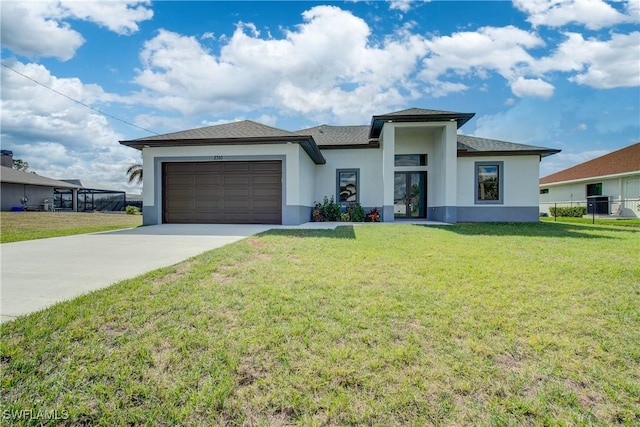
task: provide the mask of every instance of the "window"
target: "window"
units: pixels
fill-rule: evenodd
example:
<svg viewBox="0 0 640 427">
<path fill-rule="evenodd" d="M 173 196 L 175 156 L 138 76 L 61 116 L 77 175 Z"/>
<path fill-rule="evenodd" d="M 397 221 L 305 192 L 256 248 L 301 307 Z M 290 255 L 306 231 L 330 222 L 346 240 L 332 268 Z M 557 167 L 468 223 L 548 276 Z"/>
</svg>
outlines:
<svg viewBox="0 0 640 427">
<path fill-rule="evenodd" d="M 595 196 L 602 195 L 602 183 L 595 183 L 593 184 L 587 184 L 586 189 L 586 195 L 587 197 L 591 196 Z"/>
<path fill-rule="evenodd" d="M 359 202 L 358 190 L 359 174 L 359 169 L 350 169 L 348 170 L 344 169 L 342 170 L 337 170 L 337 191 L 338 195 L 337 200 L 340 203 Z"/>
<path fill-rule="evenodd" d="M 401 166 L 427 166 L 427 154 L 409 154 L 407 155 L 395 155 L 394 162 L 396 167 Z"/>
<path fill-rule="evenodd" d="M 499 204 L 503 203 L 503 179 L 502 174 L 503 166 L 503 162 L 475 162 L 476 179 L 475 177 L 476 187 L 476 203 Z"/>
<path fill-rule="evenodd" d="M 547 188 L 543 188 L 545 189 L 540 189 L 540 194 L 547 194 L 549 193 L 549 189 Z"/>
</svg>

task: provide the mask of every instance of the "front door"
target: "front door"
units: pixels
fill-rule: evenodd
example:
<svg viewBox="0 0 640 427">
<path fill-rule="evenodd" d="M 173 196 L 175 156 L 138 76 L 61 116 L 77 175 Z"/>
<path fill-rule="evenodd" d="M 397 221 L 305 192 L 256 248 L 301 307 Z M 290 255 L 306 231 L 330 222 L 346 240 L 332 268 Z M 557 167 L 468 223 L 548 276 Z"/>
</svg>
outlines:
<svg viewBox="0 0 640 427">
<path fill-rule="evenodd" d="M 426 218 L 426 202 L 427 172 L 395 172 L 394 181 L 394 214 L 395 218 Z"/>
</svg>

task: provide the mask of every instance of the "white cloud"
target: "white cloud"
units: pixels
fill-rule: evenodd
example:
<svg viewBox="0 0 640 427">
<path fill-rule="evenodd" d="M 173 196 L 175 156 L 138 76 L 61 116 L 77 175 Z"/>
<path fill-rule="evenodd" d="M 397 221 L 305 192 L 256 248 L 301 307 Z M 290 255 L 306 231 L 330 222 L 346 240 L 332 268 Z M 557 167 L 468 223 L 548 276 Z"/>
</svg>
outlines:
<svg viewBox="0 0 640 427">
<path fill-rule="evenodd" d="M 448 36 L 434 37 L 426 42 L 428 49 L 428 55 L 423 61 L 424 68 L 420 74 L 421 79 L 429 82 L 449 76 L 452 71 L 457 77 L 488 79 L 492 72 L 496 72 L 508 81 L 514 94 L 520 97 L 525 96 L 536 96 L 547 98 L 552 97 L 554 89 L 553 85 L 538 78 L 533 79 L 522 76 L 536 60 L 527 50 L 544 46 L 544 42 L 537 34 L 520 29 L 513 26 L 505 27 L 483 27 L 474 32 L 458 32 Z"/>
<path fill-rule="evenodd" d="M 84 38 L 76 31 L 70 28 L 69 24 L 55 20 L 59 15 L 60 11 L 51 4 L 42 2 L 3 2 L 0 5 L 2 29 L 2 44 L 16 53 L 27 56 L 44 56 L 55 57 L 64 61 L 68 60 L 74 56 L 76 51 L 84 42 Z"/>
<path fill-rule="evenodd" d="M 412 0 L 390 0 L 389 3 L 389 9 L 394 10 L 399 10 L 404 13 L 408 12 L 411 8 L 411 6 Z"/>
<path fill-rule="evenodd" d="M 96 23 L 109 29 L 109 30 L 121 35 L 126 35 L 134 33 L 139 30 L 138 23 L 144 21 L 151 19 L 153 16 L 153 11 L 147 7 L 151 4 L 151 0 L 131 0 L 127 1 L 121 0 L 116 1 L 84 0 L 80 1 L 76 0 L 64 0 L 60 2 L 62 7 L 66 9 L 65 15 L 78 19 Z"/>
<path fill-rule="evenodd" d="M 77 50 L 85 41 L 81 34 L 72 28 L 68 21 L 70 19 L 78 19 L 95 23 L 119 34 L 130 34 L 138 30 L 138 22 L 151 19 L 153 12 L 145 6 L 151 3 L 147 0 L 143 1 L 132 1 L 29 1 L 22 2 L 14 1 L 0 1 L 3 46 L 19 54 L 29 57 L 54 57 L 64 61 L 71 59 Z"/>
<path fill-rule="evenodd" d="M 214 55 L 195 38 L 163 30 L 154 38 L 146 42 L 140 56 L 143 67 L 134 80 L 144 89 L 139 98 L 167 110 L 176 110 L 188 115 L 204 113 L 220 113 L 230 110 L 249 111 L 264 107 L 277 108 L 284 111 L 329 117 L 338 122 L 365 119 L 374 110 L 379 111 L 418 96 L 419 87 L 411 78 L 426 50 L 425 40 L 403 27 L 374 47 L 370 40 L 371 30 L 364 20 L 334 6 L 317 6 L 303 13 L 303 22 L 290 30 L 285 30 L 283 38 L 261 37 L 259 30 L 252 24 L 240 22 L 230 39 L 219 38 L 222 44 L 219 55 Z"/>
<path fill-rule="evenodd" d="M 526 79 L 522 77 L 519 77 L 511 83 L 511 87 L 514 94 L 519 97 L 531 96 L 535 96 L 547 99 L 553 96 L 554 90 L 554 86 L 540 79 Z"/>
<path fill-rule="evenodd" d="M 629 34 L 613 34 L 610 40 L 584 39 L 582 35 L 577 33 L 565 33 L 566 39 L 555 50 L 552 55 L 542 58 L 532 65 L 532 69 L 541 73 L 553 71 L 576 72 L 569 79 L 570 81 L 599 89 L 608 89 L 618 87 L 632 87 L 640 85 L 640 32 L 635 31 Z"/>
<path fill-rule="evenodd" d="M 592 30 L 596 30 L 627 22 L 637 22 L 638 16 L 633 12 L 637 10 L 637 5 L 633 5 L 638 0 L 629 0 L 626 14 L 619 11 L 610 4 L 602 0 L 513 0 L 515 7 L 530 15 L 527 20 L 535 27 L 540 26 L 560 27 L 572 23 L 581 24 Z"/>
<path fill-rule="evenodd" d="M 125 188 L 127 166 L 136 160 L 136 152 L 117 143 L 123 137 L 115 132 L 106 117 L 47 89 L 2 66 L 1 73 L 2 95 L 1 106 L 2 147 L 13 151 L 16 157 L 28 162 L 33 170 L 41 175 L 53 178 L 81 178 L 99 182 L 119 188 Z M 83 83 L 77 78 L 56 78 L 42 65 L 13 62 L 10 66 L 23 74 L 88 105 L 99 106 L 101 102 L 115 100 L 119 97 L 105 93 L 100 86 Z"/>
</svg>

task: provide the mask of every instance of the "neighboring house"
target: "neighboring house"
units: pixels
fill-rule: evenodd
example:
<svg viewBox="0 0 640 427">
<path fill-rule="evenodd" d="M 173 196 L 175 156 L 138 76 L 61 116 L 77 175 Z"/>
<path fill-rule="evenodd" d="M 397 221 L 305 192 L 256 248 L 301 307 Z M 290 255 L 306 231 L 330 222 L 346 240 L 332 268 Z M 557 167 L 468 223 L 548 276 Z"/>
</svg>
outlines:
<svg viewBox="0 0 640 427">
<path fill-rule="evenodd" d="M 13 169 L 13 153 L 8 150 L 2 150 L 2 164 L 0 172 L 1 188 L 1 211 L 7 211 L 23 209 L 30 210 L 95 211 L 123 211 L 127 203 L 125 192 L 109 188 L 100 184 L 74 179 L 55 180 L 32 173 L 20 171 Z"/>
<path fill-rule="evenodd" d="M 456 133 L 474 114 L 413 108 L 388 114 L 373 116 L 370 124 L 362 126 L 319 126 L 294 132 L 278 129 L 248 120 L 119 142 L 142 151 L 145 180 L 143 190 L 144 224 L 173 223 L 254 223 L 301 224 L 310 220 L 314 203 L 328 196 L 343 204 L 358 202 L 366 209 L 379 208 L 386 223 L 402 219 L 424 219 L 447 222 L 508 221 L 533 222 L 538 220 L 538 185 L 540 160 L 558 150 L 461 135 Z"/>
<path fill-rule="evenodd" d="M 55 190 L 61 189 L 72 191 L 78 186 L 65 182 L 44 177 L 33 173 L 20 171 L 13 169 L 13 155 L 11 151 L 6 150 L 2 150 L 2 164 L 0 167 L 0 179 L 1 183 L 0 202 L 0 210 L 5 211 L 18 210 L 24 208 L 34 210 L 51 210 L 54 199 Z"/>
<path fill-rule="evenodd" d="M 640 217 L 640 189 L 640 142 L 608 154 L 547 176 L 540 179 L 540 211 L 547 213 L 550 207 L 577 205 L 588 206 L 589 213 L 606 214 L 612 214 L 627 217 Z"/>
<path fill-rule="evenodd" d="M 56 207 L 63 210 L 84 211 L 123 211 L 127 204 L 127 199 L 125 191 L 115 190 L 99 183 L 76 179 L 63 179 L 62 181 L 73 184 L 79 189 L 76 192 L 61 190 L 56 191 L 55 199 Z"/>
</svg>

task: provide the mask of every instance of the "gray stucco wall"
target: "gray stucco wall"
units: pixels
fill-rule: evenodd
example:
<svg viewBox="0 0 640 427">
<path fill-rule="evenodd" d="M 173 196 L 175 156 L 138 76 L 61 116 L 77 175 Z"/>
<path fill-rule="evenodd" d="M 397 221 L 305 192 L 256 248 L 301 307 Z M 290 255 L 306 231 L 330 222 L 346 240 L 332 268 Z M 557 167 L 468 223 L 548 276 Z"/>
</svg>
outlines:
<svg viewBox="0 0 640 427">
<path fill-rule="evenodd" d="M 27 196 L 29 200 L 25 205 L 39 208 L 45 199 L 49 199 L 51 204 L 53 201 L 54 191 L 52 187 L 35 186 L 31 185 L 7 183 L 2 183 L 1 188 L 1 205 L 0 209 L 3 211 L 10 211 L 15 206 L 22 206 L 21 199 L 22 197 Z"/>
<path fill-rule="evenodd" d="M 474 207 L 457 207 L 457 222 L 539 222 L 539 210 L 537 206 L 533 207 L 521 207 L 483 206 L 478 206 Z"/>
</svg>

